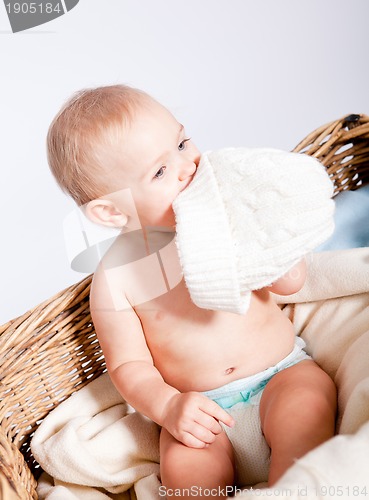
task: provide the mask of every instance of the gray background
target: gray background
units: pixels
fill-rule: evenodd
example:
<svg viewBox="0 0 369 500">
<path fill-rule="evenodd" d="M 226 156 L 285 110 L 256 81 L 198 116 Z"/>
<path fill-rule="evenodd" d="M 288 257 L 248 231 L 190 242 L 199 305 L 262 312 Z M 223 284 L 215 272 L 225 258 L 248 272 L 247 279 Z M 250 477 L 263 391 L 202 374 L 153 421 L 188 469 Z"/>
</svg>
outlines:
<svg viewBox="0 0 369 500">
<path fill-rule="evenodd" d="M 80 0 L 77 6 L 64 16 L 26 32 L 12 34 L 4 5 L 0 4 L 0 52 L 1 56 L 0 101 L 1 152 L 1 195 L 0 199 L 1 239 L 0 324 L 32 307 L 68 285 L 78 281 L 85 275 L 71 271 L 64 247 L 62 222 L 75 205 L 58 189 L 48 170 L 45 151 L 45 138 L 50 121 L 66 98 L 81 87 L 122 82 L 143 88 L 170 108 L 185 125 L 198 147 L 203 150 L 229 146 L 268 146 L 290 149 L 308 133 L 320 125 L 349 113 L 369 113 L 368 78 L 369 31 L 369 2 L 365 0 L 280 0 L 138 0 Z"/>
</svg>

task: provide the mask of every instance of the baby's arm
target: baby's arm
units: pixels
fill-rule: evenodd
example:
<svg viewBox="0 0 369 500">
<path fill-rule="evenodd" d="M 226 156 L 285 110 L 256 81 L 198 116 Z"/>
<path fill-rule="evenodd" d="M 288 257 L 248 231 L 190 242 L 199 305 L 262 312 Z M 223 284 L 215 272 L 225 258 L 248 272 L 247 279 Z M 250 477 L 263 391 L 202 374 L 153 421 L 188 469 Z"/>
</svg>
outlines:
<svg viewBox="0 0 369 500">
<path fill-rule="evenodd" d="M 275 282 L 270 285 L 267 289 L 269 291 L 279 295 L 289 295 L 293 294 L 297 292 L 301 289 L 305 282 L 306 278 L 306 262 L 304 258 L 292 268 L 283 276 Z"/>
<path fill-rule="evenodd" d="M 106 362 L 111 379 L 124 399 L 137 410 L 168 430 L 175 438 L 190 447 L 201 448 L 213 442 L 217 434 L 223 431 L 219 421 L 229 425 L 233 425 L 233 420 L 230 415 L 209 399 L 197 392 L 181 393 L 176 389 L 166 383 L 161 375 L 154 365 L 152 357 L 146 343 L 140 320 L 126 299 L 125 309 L 115 310 L 111 291 L 103 272 L 95 273 L 90 299 L 92 318 Z"/>
</svg>

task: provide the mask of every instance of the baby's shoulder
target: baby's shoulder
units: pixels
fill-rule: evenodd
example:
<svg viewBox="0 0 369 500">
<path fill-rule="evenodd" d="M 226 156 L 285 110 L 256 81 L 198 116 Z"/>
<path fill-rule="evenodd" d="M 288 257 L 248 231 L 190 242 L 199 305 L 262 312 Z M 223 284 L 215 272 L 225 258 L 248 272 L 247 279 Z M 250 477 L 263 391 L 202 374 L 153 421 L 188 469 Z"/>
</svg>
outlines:
<svg viewBox="0 0 369 500">
<path fill-rule="evenodd" d="M 126 281 L 122 277 L 119 268 L 111 269 L 104 267 L 104 259 L 102 259 L 94 273 L 91 285 L 90 298 L 91 307 L 99 310 L 108 309 L 121 310 L 131 308 L 127 299 Z"/>
<path fill-rule="evenodd" d="M 153 231 L 147 235 L 150 237 L 143 238 L 142 233 L 137 231 L 119 236 L 102 258 L 96 270 L 93 282 L 93 293 L 103 301 L 109 300 L 102 295 L 109 294 L 113 301 L 121 302 L 123 297 L 133 307 L 154 299 L 168 292 L 168 287 L 173 289 L 182 279 L 182 273 L 175 244 L 173 231 Z"/>
<path fill-rule="evenodd" d="M 91 295 L 93 302 L 101 307 L 113 307 L 117 310 L 129 309 L 152 298 L 152 288 L 157 289 L 156 278 L 154 256 L 148 256 L 139 252 L 135 252 L 126 245 L 122 245 L 121 242 L 117 242 L 108 251 L 101 260 L 94 274 L 91 289 Z M 159 270 L 161 272 L 160 266 L 158 264 Z"/>
</svg>

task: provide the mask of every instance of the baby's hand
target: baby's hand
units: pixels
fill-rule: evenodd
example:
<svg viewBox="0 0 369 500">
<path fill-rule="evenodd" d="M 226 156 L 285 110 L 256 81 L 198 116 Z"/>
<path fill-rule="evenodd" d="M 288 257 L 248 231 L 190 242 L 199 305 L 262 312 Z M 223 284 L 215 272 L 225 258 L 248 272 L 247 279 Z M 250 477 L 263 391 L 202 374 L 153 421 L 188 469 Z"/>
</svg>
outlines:
<svg viewBox="0 0 369 500">
<path fill-rule="evenodd" d="M 219 421 L 230 427 L 234 425 L 234 419 L 223 409 L 216 403 L 200 393 L 196 392 L 174 394 L 167 404 L 164 410 L 163 426 L 179 441 L 187 446 L 195 448 L 203 448 L 210 444 L 215 440 L 216 436 L 222 432 L 222 428 Z"/>
</svg>

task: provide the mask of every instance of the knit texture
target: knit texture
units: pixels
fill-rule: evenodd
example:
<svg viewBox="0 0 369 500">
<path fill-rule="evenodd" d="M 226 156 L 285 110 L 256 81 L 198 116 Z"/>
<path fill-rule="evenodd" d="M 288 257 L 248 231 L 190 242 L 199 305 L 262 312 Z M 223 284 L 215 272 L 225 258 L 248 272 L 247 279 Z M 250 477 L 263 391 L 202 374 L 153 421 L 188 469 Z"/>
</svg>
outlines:
<svg viewBox="0 0 369 500">
<path fill-rule="evenodd" d="M 174 200 L 173 207 L 176 217 L 176 242 L 185 280 L 192 300 L 198 307 L 244 314 L 248 308 L 252 290 L 260 289 L 272 283 L 284 275 L 305 255 L 328 238 L 333 232 L 334 203 L 332 199 L 333 185 L 323 166 L 315 159 L 306 155 L 271 149 L 228 148 L 202 154 L 195 178 L 188 187 Z"/>
</svg>

